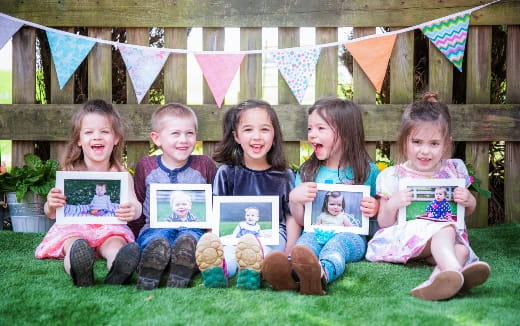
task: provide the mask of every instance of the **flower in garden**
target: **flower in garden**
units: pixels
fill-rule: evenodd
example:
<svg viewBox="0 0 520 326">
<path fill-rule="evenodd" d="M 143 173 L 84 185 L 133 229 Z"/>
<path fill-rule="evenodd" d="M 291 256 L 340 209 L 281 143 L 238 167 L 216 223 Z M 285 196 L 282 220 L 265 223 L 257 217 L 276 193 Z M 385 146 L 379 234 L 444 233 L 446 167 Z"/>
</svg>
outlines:
<svg viewBox="0 0 520 326">
<path fill-rule="evenodd" d="M 2 162 L 1 166 L 0 164 L 0 175 L 7 173 L 6 163 L 5 162 Z"/>
</svg>

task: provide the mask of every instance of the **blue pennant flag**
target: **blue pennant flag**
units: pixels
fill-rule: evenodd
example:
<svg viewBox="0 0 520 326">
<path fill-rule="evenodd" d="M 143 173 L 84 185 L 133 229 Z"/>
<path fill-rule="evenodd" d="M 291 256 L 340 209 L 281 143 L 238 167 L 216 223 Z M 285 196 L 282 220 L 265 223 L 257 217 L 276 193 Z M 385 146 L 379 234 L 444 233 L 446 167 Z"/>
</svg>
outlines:
<svg viewBox="0 0 520 326">
<path fill-rule="evenodd" d="M 55 65 L 58 80 L 60 89 L 62 89 L 79 66 L 97 42 L 84 39 L 61 34 L 49 31 L 46 32 L 49 43 L 53 60 Z"/>
</svg>

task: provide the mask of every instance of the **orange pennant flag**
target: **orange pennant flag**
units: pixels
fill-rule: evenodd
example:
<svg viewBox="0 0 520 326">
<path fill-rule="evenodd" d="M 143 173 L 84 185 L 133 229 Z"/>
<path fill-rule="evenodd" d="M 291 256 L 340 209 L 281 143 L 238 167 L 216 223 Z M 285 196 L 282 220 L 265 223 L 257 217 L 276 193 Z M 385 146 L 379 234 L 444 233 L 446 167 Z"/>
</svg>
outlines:
<svg viewBox="0 0 520 326">
<path fill-rule="evenodd" d="M 390 56 L 392 52 L 397 34 L 393 34 L 387 36 L 377 37 L 350 43 L 343 44 L 352 55 L 358 64 L 363 70 L 378 92 L 380 92 L 388 64 Z"/>
</svg>

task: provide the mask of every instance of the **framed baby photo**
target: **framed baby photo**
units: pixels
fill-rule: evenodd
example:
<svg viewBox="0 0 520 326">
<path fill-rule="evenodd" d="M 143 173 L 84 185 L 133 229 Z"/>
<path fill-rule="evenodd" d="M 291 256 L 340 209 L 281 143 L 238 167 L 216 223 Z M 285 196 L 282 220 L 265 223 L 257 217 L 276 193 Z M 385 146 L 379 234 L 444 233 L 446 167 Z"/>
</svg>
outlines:
<svg viewBox="0 0 520 326">
<path fill-rule="evenodd" d="M 120 220 L 115 216 L 115 212 L 119 207 L 120 204 L 128 201 L 129 172 L 92 172 L 70 171 L 57 171 L 56 176 L 56 187 L 62 190 L 66 198 L 66 206 L 56 209 L 56 223 L 61 224 L 126 224 L 126 222 Z"/>
<path fill-rule="evenodd" d="M 325 184 L 317 183 L 318 194 L 314 200 L 315 201 L 305 204 L 304 225 L 305 232 L 315 232 L 317 229 L 326 231 L 341 232 L 348 232 L 367 235 L 369 231 L 369 219 L 363 215 L 360 208 L 362 197 L 370 197 L 370 187 L 363 185 Z"/>
<path fill-rule="evenodd" d="M 438 222 L 444 222 L 455 223 L 458 229 L 464 229 L 465 225 L 464 219 L 465 213 L 465 208 L 461 205 L 454 202 L 453 197 L 455 187 L 465 187 L 465 179 L 461 178 L 445 179 L 424 179 L 402 178 L 399 183 L 400 190 L 408 189 L 412 189 L 412 200 L 411 204 L 399 210 L 398 223 L 402 223 L 409 220 L 420 219 L 428 220 Z"/>
<path fill-rule="evenodd" d="M 228 245 L 236 245 L 240 237 L 248 233 L 256 236 L 263 245 L 279 245 L 279 196 L 216 196 L 213 198 L 214 214 L 218 220 L 217 227 L 211 231 L 219 236 L 223 244 Z"/>
<path fill-rule="evenodd" d="M 210 184 L 150 184 L 150 228 L 176 228 L 181 227 L 210 229 L 214 227 L 214 221 L 212 214 L 212 193 Z"/>
</svg>

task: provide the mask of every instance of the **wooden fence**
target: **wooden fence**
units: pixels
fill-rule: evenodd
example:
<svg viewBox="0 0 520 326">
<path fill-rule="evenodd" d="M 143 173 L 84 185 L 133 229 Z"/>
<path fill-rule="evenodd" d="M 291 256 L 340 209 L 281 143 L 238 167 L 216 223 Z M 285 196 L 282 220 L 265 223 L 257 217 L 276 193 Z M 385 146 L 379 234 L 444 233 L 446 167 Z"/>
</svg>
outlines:
<svg viewBox="0 0 520 326">
<path fill-rule="evenodd" d="M 122 0 L 96 1 L 3 0 L 0 12 L 46 26 L 72 31 L 74 27 L 86 27 L 90 37 L 111 40 L 112 27 L 126 27 L 127 43 L 147 45 L 150 27 L 165 28 L 165 48 L 186 49 L 188 27 L 203 27 L 203 50 L 224 51 L 225 27 L 240 27 L 240 50 L 262 49 L 262 27 L 278 27 L 278 48 L 299 47 L 299 26 L 316 27 L 316 44 L 338 42 L 338 26 L 354 27 L 354 37 L 374 34 L 377 26 L 391 27 L 392 31 L 479 6 L 482 1 L 466 0 L 436 1 L 417 0 L 413 1 L 390 0 L 386 1 L 351 0 L 296 1 L 292 0 L 270 1 L 215 0 L 210 1 L 153 0 L 138 2 Z M 505 221 L 520 221 L 520 38 L 520 0 L 505 0 L 472 13 L 466 48 L 466 104 L 450 104 L 455 127 L 454 140 L 466 142 L 466 161 L 474 166 L 484 188 L 489 186 L 489 145 L 491 141 L 505 141 Z M 63 89 L 59 89 L 54 67 L 51 74 L 50 104 L 35 104 L 35 28 L 23 27 L 13 37 L 13 105 L 0 105 L 0 139 L 13 139 L 13 164 L 20 164 L 25 153 L 34 151 L 34 141 L 50 141 L 51 157 L 57 157 L 65 140 L 71 114 L 75 108 L 73 83 L 69 81 Z M 368 150 L 375 157 L 376 144 L 381 141 L 394 142 L 403 106 L 414 100 L 414 35 L 414 31 L 398 34 L 389 65 L 390 104 L 376 105 L 376 91 L 362 71 L 354 62 L 353 79 L 354 99 L 363 109 Z M 277 112 L 281 121 L 288 154 L 292 163 L 299 163 L 299 140 L 306 140 L 306 105 L 299 105 L 283 79 L 279 76 Z M 148 152 L 149 117 L 157 105 L 136 103 L 132 84 L 127 80 L 127 103 L 118 106 L 128 126 L 128 163 L 130 167 Z M 490 104 L 492 25 L 507 25 L 507 104 Z M 97 43 L 87 58 L 88 80 L 88 97 L 112 101 L 112 52 L 110 46 Z M 221 120 L 226 108 L 218 109 L 208 88 L 204 83 L 203 105 L 192 106 L 199 117 L 200 131 L 198 138 L 204 142 L 204 153 L 211 154 L 213 145 L 221 136 Z M 166 102 L 187 102 L 187 54 L 171 54 L 164 68 L 164 92 Z M 453 91 L 453 67 L 433 45 L 429 44 L 428 89 L 437 91 L 444 102 L 451 103 Z M 323 48 L 316 69 L 315 97 L 336 95 L 338 56 L 336 47 Z M 241 64 L 239 100 L 262 97 L 262 55 L 249 53 Z M 487 226 L 488 201 L 481 196 L 476 212 L 466 220 L 469 226 Z M 392 144 L 391 155 L 395 152 Z"/>
</svg>

